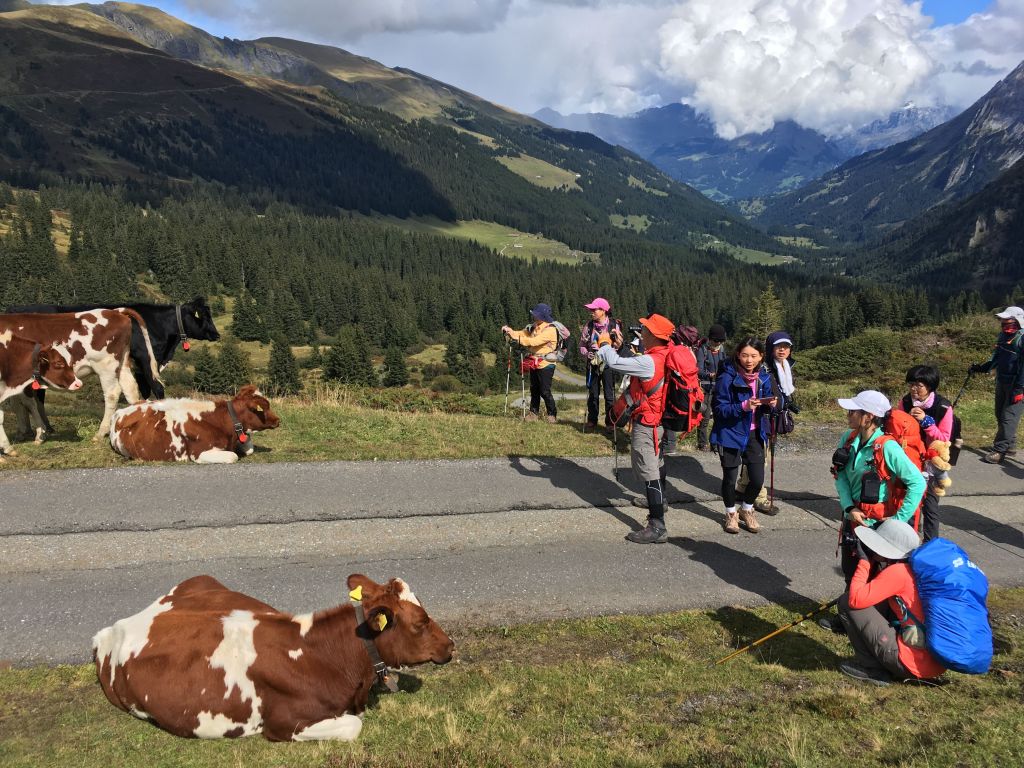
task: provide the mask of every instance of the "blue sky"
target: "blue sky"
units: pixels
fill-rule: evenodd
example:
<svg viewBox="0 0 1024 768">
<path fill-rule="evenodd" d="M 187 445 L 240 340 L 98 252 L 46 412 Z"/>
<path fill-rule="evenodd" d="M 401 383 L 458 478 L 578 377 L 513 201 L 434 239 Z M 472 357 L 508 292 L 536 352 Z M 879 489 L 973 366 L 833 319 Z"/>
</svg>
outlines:
<svg viewBox="0 0 1024 768">
<path fill-rule="evenodd" d="M 991 4 L 989 0 L 923 0 L 923 12 L 927 15 L 933 17 L 935 26 L 958 23 L 965 20 L 973 14 L 983 11 Z"/>
</svg>

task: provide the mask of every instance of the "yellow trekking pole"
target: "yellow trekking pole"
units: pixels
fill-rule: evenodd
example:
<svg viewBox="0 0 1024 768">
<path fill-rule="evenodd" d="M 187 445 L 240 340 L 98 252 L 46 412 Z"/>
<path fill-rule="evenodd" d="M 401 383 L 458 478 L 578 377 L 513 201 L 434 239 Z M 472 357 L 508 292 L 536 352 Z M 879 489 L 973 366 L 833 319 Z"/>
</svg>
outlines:
<svg viewBox="0 0 1024 768">
<path fill-rule="evenodd" d="M 745 652 L 790 629 L 808 619 L 831 608 L 837 604 L 840 598 L 837 598 L 805 614 L 789 624 L 782 627 L 715 662 L 712 666 L 720 665 Z"/>
</svg>

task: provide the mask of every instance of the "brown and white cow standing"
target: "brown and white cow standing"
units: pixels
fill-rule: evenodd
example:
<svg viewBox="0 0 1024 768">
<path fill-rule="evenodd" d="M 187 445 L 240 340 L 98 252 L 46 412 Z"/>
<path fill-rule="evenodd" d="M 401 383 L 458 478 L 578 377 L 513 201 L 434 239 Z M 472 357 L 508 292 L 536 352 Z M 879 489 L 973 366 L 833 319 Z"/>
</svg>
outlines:
<svg viewBox="0 0 1024 768">
<path fill-rule="evenodd" d="M 140 403 L 118 410 L 114 415 L 110 438 L 111 445 L 118 453 L 127 458 L 155 461 L 194 461 L 198 463 L 232 463 L 253 451 L 252 432 L 279 427 L 280 420 L 271 410 L 269 401 L 252 385 L 246 385 L 234 398 L 211 401 L 182 398 Z"/>
<path fill-rule="evenodd" d="M 159 375 L 144 321 L 135 311 L 122 308 L 112 310 L 100 309 L 83 312 L 56 314 L 0 314 L 0 332 L 9 331 L 30 340 L 46 344 L 57 343 L 64 344 L 70 353 L 76 375 L 83 376 L 94 371 L 99 377 L 104 395 L 104 415 L 94 440 L 106 435 L 122 391 L 130 403 L 140 399 L 139 388 L 127 363 L 130 352 L 133 319 L 141 325 L 150 357 L 151 373 L 155 379 Z"/>
<path fill-rule="evenodd" d="M 388 668 L 429 662 L 444 664 L 451 660 L 455 644 L 427 614 L 407 585 L 398 578 L 381 585 L 360 574 L 347 577 L 364 619 L 360 624 L 354 603 L 296 616 L 282 612 L 256 599 L 231 590 L 210 576 L 192 577 L 137 614 L 99 632 L 92 640 L 98 679 L 109 701 L 119 708 L 181 737 L 230 738 L 261 733 L 270 741 L 353 740 L 359 735 L 370 689 L 378 676 L 370 657 L 373 652 Z"/>
<path fill-rule="evenodd" d="M 20 393 L 35 382 L 39 387 L 48 385 L 63 389 L 76 390 L 83 385 L 75 374 L 70 353 L 63 345 L 43 344 L 17 336 L 11 330 L 0 331 L 0 403 Z M 0 407 L 0 462 L 4 461 L 3 454 L 16 455 L 3 428 L 4 414 Z"/>
</svg>

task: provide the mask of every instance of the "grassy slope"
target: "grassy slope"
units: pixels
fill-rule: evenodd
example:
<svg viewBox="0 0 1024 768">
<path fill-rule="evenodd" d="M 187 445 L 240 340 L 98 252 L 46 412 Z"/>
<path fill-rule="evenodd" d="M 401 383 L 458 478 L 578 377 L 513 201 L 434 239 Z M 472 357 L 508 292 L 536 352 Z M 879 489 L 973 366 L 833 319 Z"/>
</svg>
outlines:
<svg viewBox="0 0 1024 768">
<path fill-rule="evenodd" d="M 991 673 L 977 678 L 950 674 L 951 684 L 940 688 L 895 685 L 884 689 L 863 686 L 840 676 L 834 666 L 850 653 L 848 642 L 808 622 L 723 666 L 710 666 L 714 660 L 792 620 L 805 606 L 687 612 L 643 617 L 611 617 L 495 628 L 448 627 L 458 646 L 457 662 L 442 668 L 423 668 L 404 678 L 404 694 L 380 696 L 365 716 L 363 734 L 355 744 L 271 744 L 259 738 L 214 742 L 178 739 L 112 708 L 99 689 L 92 665 L 0 671 L 0 762 L 8 768 L 73 765 L 78 768 L 255 765 L 323 767 L 452 766 L 812 766 L 831 765 L 840 754 L 844 766 L 945 766 L 1020 765 L 1024 746 L 1019 714 L 1024 676 L 1024 590 L 1005 590 L 990 595 L 997 650 Z"/>
</svg>

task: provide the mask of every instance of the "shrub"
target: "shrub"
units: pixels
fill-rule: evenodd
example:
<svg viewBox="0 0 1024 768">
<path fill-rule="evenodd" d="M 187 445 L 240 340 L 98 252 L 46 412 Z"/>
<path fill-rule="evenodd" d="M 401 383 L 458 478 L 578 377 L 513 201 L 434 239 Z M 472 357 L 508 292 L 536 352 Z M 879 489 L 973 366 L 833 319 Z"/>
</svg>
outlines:
<svg viewBox="0 0 1024 768">
<path fill-rule="evenodd" d="M 450 374 L 444 374 L 433 379 L 431 385 L 431 389 L 436 392 L 458 392 L 463 390 L 464 386 L 458 378 Z"/>
</svg>

